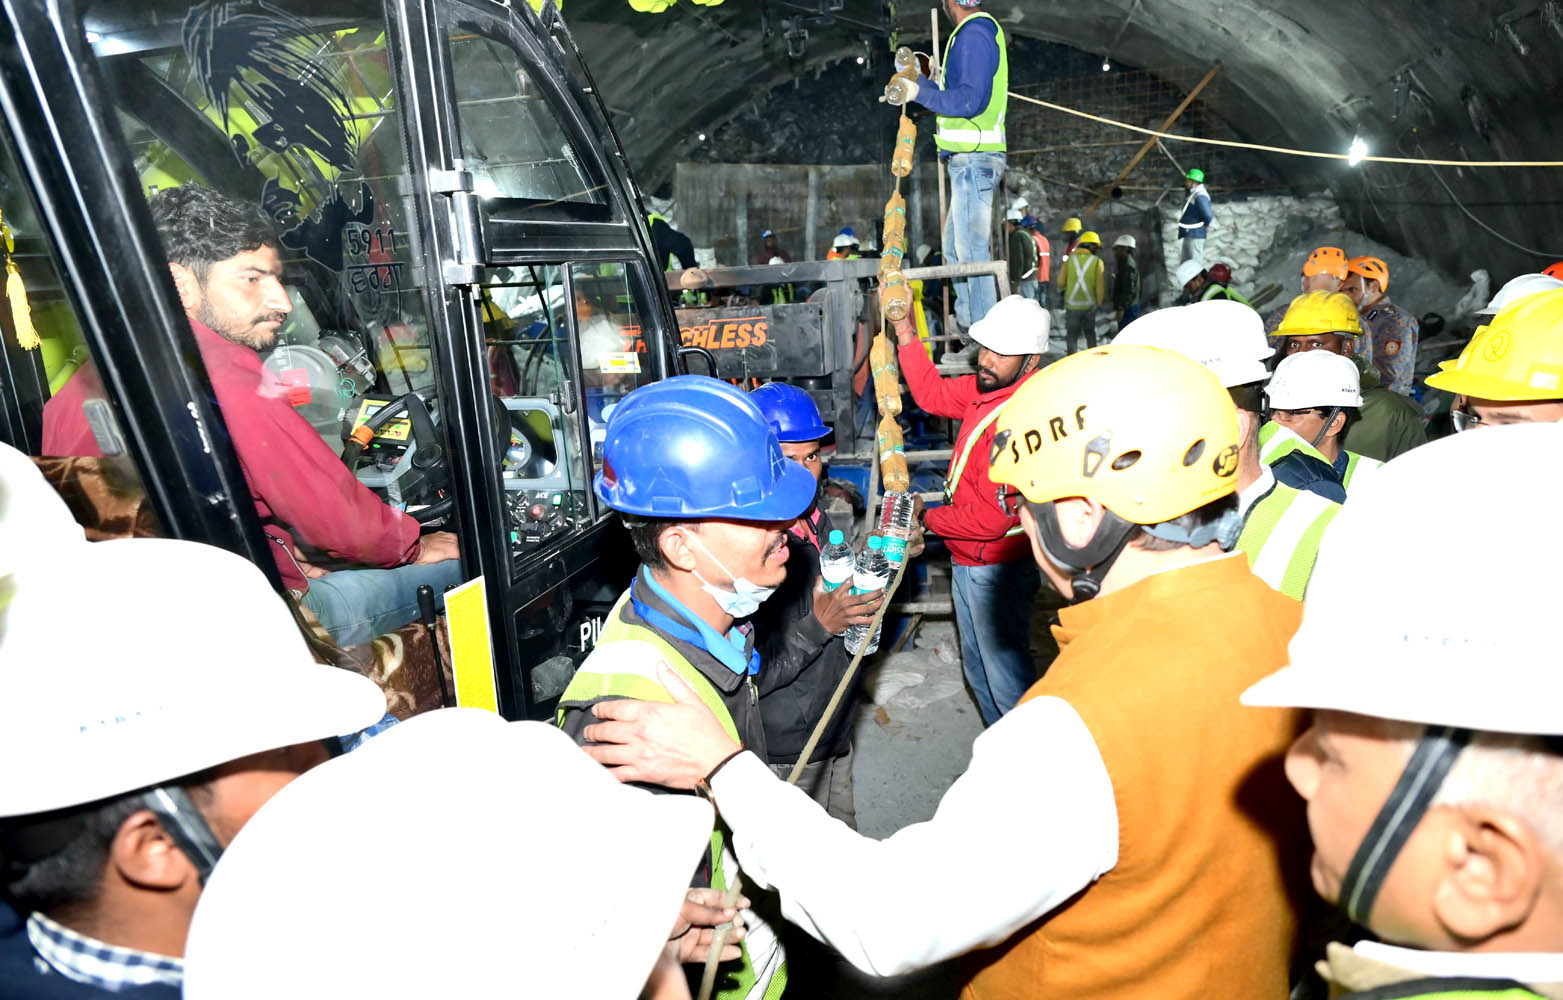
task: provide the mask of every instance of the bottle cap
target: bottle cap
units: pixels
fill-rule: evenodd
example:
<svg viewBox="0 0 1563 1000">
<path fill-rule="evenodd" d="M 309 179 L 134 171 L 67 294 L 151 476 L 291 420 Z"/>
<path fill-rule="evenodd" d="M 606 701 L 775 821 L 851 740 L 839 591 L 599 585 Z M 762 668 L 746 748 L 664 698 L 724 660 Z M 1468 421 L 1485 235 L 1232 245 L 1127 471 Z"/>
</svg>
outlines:
<svg viewBox="0 0 1563 1000">
<path fill-rule="evenodd" d="M 832 530 L 828 537 L 828 544 L 833 545 L 844 544 L 844 533 L 840 530 Z"/>
<path fill-rule="evenodd" d="M 871 535 L 868 539 L 868 549 L 882 549 L 883 545 L 883 540 L 881 536 L 875 535 Z"/>
</svg>

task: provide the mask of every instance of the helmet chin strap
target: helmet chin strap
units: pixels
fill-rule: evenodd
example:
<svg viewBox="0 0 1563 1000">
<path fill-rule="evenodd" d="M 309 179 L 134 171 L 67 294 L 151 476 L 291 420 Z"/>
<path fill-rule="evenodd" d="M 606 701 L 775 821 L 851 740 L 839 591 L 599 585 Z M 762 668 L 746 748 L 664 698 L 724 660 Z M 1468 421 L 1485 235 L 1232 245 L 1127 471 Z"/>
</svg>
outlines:
<svg viewBox="0 0 1563 1000">
<path fill-rule="evenodd" d="M 1336 416 L 1340 413 L 1342 408 L 1338 406 L 1332 406 L 1328 410 L 1321 429 L 1310 444 L 1311 447 L 1317 449 L 1326 436 Z"/>
<path fill-rule="evenodd" d="M 1431 726 L 1417 743 L 1401 774 L 1356 851 L 1342 880 L 1338 904 L 1348 917 L 1362 926 L 1368 926 L 1373 905 L 1396 858 L 1428 809 L 1457 757 L 1473 736 L 1470 731 L 1451 727 Z"/>
<path fill-rule="evenodd" d="M 1103 580 L 1139 526 L 1104 509 L 1103 518 L 1091 539 L 1084 546 L 1074 547 L 1063 537 L 1054 502 L 1029 503 L 1037 527 L 1040 546 L 1048 559 L 1070 574 L 1072 592 L 1071 603 L 1078 603 L 1094 598 L 1100 591 Z"/>
</svg>

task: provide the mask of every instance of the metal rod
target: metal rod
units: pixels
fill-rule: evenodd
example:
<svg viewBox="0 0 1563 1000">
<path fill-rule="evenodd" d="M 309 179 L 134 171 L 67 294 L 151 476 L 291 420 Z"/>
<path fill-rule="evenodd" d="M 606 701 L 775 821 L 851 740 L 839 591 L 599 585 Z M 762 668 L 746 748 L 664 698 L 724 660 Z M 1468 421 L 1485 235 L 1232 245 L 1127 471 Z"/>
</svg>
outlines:
<svg viewBox="0 0 1563 1000">
<path fill-rule="evenodd" d="M 1153 135 L 1142 144 L 1130 161 L 1108 185 L 1099 193 L 1085 212 L 1088 217 L 1098 206 L 1110 196 L 1111 189 L 1127 178 L 1158 141 Z M 1156 130 L 1164 133 L 1184 112 L 1205 88 L 1219 73 L 1223 66 L 1218 60 Z"/>
<path fill-rule="evenodd" d="M 948 213 L 945 171 L 938 155 L 937 143 L 935 143 L 935 165 L 938 184 L 939 208 L 939 244 L 941 260 L 947 260 L 948 249 L 942 244 Z M 931 75 L 930 82 L 937 82 L 940 77 L 940 41 L 938 17 L 938 7 L 930 9 L 931 35 L 930 69 Z M 951 325 L 949 286 L 941 282 L 942 320 L 942 330 L 949 332 Z"/>
</svg>

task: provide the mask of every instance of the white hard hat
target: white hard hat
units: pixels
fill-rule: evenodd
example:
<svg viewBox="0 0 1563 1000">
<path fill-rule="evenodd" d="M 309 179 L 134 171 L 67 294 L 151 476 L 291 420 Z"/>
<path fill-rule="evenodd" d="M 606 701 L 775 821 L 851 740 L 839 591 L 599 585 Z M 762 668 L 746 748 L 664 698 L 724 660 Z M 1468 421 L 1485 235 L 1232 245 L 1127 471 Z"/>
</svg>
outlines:
<svg viewBox="0 0 1563 1000">
<path fill-rule="evenodd" d="M 872 237 L 868 237 L 861 244 L 862 248 L 868 251 L 876 251 L 878 247 L 876 240 Z"/>
<path fill-rule="evenodd" d="M 982 319 L 973 324 L 967 332 L 973 341 L 999 355 L 1016 356 L 1042 353 L 1047 350 L 1051 316 L 1035 300 L 1016 294 L 1011 294 L 992 306 Z"/>
<path fill-rule="evenodd" d="M 372 681 L 348 670 L 314 663 L 293 617 L 260 571 L 242 557 L 216 547 L 169 539 L 130 539 L 78 545 L 57 553 L 45 572 L 34 566 L 16 577 L 12 597 L 0 613 L 0 758 L 10 762 L 0 780 L 0 816 L 21 816 L 75 806 L 138 790 L 262 751 L 357 732 L 385 715 L 385 696 Z"/>
<path fill-rule="evenodd" d="M 1022 212 L 1017 208 L 1011 208 L 1007 213 L 1005 217 L 1007 221 L 1011 221 L 1018 222 L 1022 220 L 1023 216 Z"/>
<path fill-rule="evenodd" d="M 1145 314 L 1128 325 L 1114 340 L 1113 344 L 1140 344 L 1178 351 L 1210 369 L 1227 388 L 1266 380 L 1270 376 L 1264 364 L 1275 353 L 1264 334 L 1263 319 L 1252 309 L 1234 300 L 1214 299 L 1185 306 L 1162 309 Z"/>
<path fill-rule="evenodd" d="M 786 262 L 781 256 L 773 256 L 768 260 L 768 265 L 773 266 L 785 264 Z"/>
<path fill-rule="evenodd" d="M 1137 243 L 1135 237 L 1129 234 L 1124 234 L 1116 238 L 1113 244 L 1114 247 L 1125 247 L 1131 249 L 1137 249 Z"/>
<path fill-rule="evenodd" d="M 86 544 L 83 530 L 57 492 L 50 486 L 30 457 L 9 445 L 0 444 L 0 575 L 12 572 L 38 560 L 56 558 L 65 547 Z"/>
<path fill-rule="evenodd" d="M 1205 267 L 1201 262 L 1191 259 L 1179 264 L 1175 272 L 1175 280 L 1178 287 L 1183 288 L 1196 277 L 1205 271 Z"/>
<path fill-rule="evenodd" d="M 1563 562 L 1563 534 L 1546 528 L 1555 520 L 1557 497 L 1563 494 L 1563 466 L 1552 458 L 1563 451 L 1563 425 L 1549 423 L 1506 426 L 1443 438 L 1399 456 L 1353 492 L 1321 542 L 1300 627 L 1290 644 L 1290 665 L 1258 682 L 1242 695 L 1244 704 L 1329 709 L 1389 719 L 1494 732 L 1563 736 L 1563 672 L 1557 668 L 1557 569 Z M 1428 597 L 1429 581 L 1464 580 L 1456 606 Z M 1371 614 L 1364 618 L 1362 593 L 1372 593 Z"/>
<path fill-rule="evenodd" d="M 846 233 L 840 233 L 833 239 L 832 248 L 838 249 L 852 245 L 856 242 L 855 237 Z"/>
<path fill-rule="evenodd" d="M 270 1000 L 303 992 L 310 996 L 479 997 L 514 996 L 631 998 L 638 995 L 675 923 L 691 874 L 709 847 L 714 816 L 709 803 L 690 795 L 658 795 L 620 783 L 552 725 L 506 721 L 490 712 L 454 707 L 418 715 L 294 780 L 259 810 L 228 847 L 199 899 L 186 945 L 184 995 L 191 1000 Z"/>
<path fill-rule="evenodd" d="M 1315 407 L 1339 407 L 1360 408 L 1362 404 L 1360 384 L 1361 375 L 1355 363 L 1345 356 L 1327 350 L 1309 350 L 1288 356 L 1277 366 L 1265 389 L 1270 406 L 1282 409 L 1301 409 Z"/>
<path fill-rule="evenodd" d="M 1543 273 L 1532 273 L 1517 276 L 1503 285 L 1484 308 L 1477 311 L 1477 315 L 1492 316 L 1520 299 L 1545 292 L 1563 288 L 1563 281 Z"/>
</svg>

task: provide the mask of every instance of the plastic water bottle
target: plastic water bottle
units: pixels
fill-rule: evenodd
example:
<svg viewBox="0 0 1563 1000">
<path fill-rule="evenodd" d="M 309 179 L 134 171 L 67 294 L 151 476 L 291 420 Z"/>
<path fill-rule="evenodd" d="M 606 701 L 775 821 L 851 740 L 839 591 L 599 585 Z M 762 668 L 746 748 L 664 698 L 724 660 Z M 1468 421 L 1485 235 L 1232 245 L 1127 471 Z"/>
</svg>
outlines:
<svg viewBox="0 0 1563 1000">
<path fill-rule="evenodd" d="M 852 594 L 865 594 L 884 591 L 889 581 L 892 571 L 889 561 L 885 554 L 881 536 L 869 536 L 867 548 L 859 555 L 853 575 Z M 851 625 L 845 635 L 845 645 L 848 652 L 854 654 L 867 642 L 865 654 L 877 651 L 881 629 L 876 629 L 872 635 L 868 636 L 868 625 Z"/>
<path fill-rule="evenodd" d="M 907 543 L 914 521 L 915 496 L 908 491 L 889 491 L 884 494 L 880 522 L 880 533 L 884 538 L 885 553 L 893 568 L 904 562 Z"/>
<path fill-rule="evenodd" d="M 828 537 L 828 544 L 820 550 L 820 571 L 825 591 L 831 591 L 851 580 L 855 569 L 855 562 L 852 550 L 845 542 L 843 532 L 839 530 L 831 530 Z"/>
</svg>

